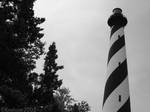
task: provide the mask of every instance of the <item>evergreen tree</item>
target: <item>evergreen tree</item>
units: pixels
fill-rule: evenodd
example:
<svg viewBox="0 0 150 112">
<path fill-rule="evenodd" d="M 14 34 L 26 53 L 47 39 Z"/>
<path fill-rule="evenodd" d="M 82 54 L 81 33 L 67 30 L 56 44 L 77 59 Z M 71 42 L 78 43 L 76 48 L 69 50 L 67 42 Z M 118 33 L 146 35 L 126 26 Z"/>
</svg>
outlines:
<svg viewBox="0 0 150 112">
<path fill-rule="evenodd" d="M 3 95 L 3 99 L 5 102 L 6 103 L 2 102 L 0 103 L 5 105 L 2 106 L 7 106 L 9 108 L 15 108 L 13 107 L 18 108 L 24 107 L 26 102 L 25 101 L 25 97 L 21 92 L 21 91 L 10 88 L 9 87 L 4 85 L 5 86 L 1 86 L 0 89 L 1 95 Z"/>
<path fill-rule="evenodd" d="M 39 75 L 37 73 L 33 73 L 29 75 L 29 82 L 34 85 L 34 90 L 30 98 L 30 104 L 36 106 L 34 105 L 38 106 L 43 107 L 43 109 L 48 111 L 52 110 L 57 112 L 58 108 L 58 106 L 54 99 L 54 98 L 53 94 L 55 90 L 56 90 L 61 86 L 62 82 L 63 81 L 59 79 L 57 73 L 57 71 L 63 68 L 63 66 L 58 66 L 56 62 L 56 60 L 58 57 L 56 48 L 55 43 L 51 43 L 53 44 L 49 46 L 49 48 L 48 52 L 47 52 L 45 57 L 44 68 L 43 67 L 44 72 Z"/>
<path fill-rule="evenodd" d="M 56 60 L 58 57 L 56 47 L 54 41 L 51 46 L 50 44 L 50 46 L 45 58 L 44 68 L 43 71 L 44 69 L 44 74 L 40 76 L 43 77 L 40 79 L 42 79 L 41 83 L 42 81 L 41 88 L 43 89 L 43 93 L 42 104 L 47 104 L 53 101 L 53 95 L 54 91 L 58 89 L 61 85 L 62 84 L 62 80 L 59 80 L 58 78 L 57 71 L 64 68 L 62 67 L 64 66 L 58 66 L 57 62 L 56 64 Z"/>
<path fill-rule="evenodd" d="M 0 3 L 0 36 L 0 54 L 1 52 L 0 59 L 0 86 L 6 85 L 6 88 L 11 88 L 19 91 L 28 98 L 28 97 L 32 92 L 32 87 L 28 82 L 27 77 L 28 79 L 28 74 L 35 68 L 35 64 L 36 60 L 37 59 L 43 54 L 44 50 L 43 48 L 44 44 L 40 39 L 44 36 L 43 35 L 40 31 L 44 30 L 43 29 L 37 26 L 39 25 L 45 21 L 45 19 L 43 18 L 34 17 L 34 12 L 33 8 L 35 0 L 1 0 Z M 0 93 L 2 96 L 3 97 L 3 93 Z M 12 104 L 8 104 L 6 105 L 10 105 Z M 8 95 L 11 96 L 13 95 Z"/>
</svg>

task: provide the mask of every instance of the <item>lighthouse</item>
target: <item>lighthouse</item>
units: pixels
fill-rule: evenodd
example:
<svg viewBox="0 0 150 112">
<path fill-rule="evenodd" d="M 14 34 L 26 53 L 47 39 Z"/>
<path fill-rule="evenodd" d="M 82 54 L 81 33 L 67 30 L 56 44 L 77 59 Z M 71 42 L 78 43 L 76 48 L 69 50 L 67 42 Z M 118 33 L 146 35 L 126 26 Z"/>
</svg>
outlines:
<svg viewBox="0 0 150 112">
<path fill-rule="evenodd" d="M 127 21 L 126 17 L 122 14 L 122 10 L 120 8 L 117 8 L 113 9 L 113 14 L 109 17 L 108 22 L 109 27 L 111 28 L 110 37 L 110 43 L 109 45 L 110 47 L 108 56 L 107 67 L 106 83 L 104 93 L 103 104 L 102 106 L 103 112 L 131 112 L 130 105 L 130 101 L 129 86 L 128 77 L 127 62 L 126 51 L 125 42 L 124 27 L 126 26 L 127 22 Z"/>
</svg>

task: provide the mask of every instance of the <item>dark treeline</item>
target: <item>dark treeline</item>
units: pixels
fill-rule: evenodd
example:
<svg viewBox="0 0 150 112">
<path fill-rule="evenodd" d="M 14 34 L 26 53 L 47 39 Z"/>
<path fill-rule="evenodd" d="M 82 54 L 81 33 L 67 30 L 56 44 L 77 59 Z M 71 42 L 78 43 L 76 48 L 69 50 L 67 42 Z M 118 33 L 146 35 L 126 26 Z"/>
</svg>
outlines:
<svg viewBox="0 0 150 112">
<path fill-rule="evenodd" d="M 0 0 L 0 108 L 18 109 L 27 107 L 31 107 L 36 108 L 38 112 L 86 112 L 90 111 L 90 107 L 86 101 L 82 101 L 80 102 L 75 100 L 71 97 L 69 89 L 61 86 L 63 82 L 58 76 L 57 71 L 63 69 L 63 66 L 59 66 L 56 62 L 57 57 L 58 58 L 56 46 L 54 42 L 50 45 L 48 50 L 46 53 L 44 47 L 45 43 L 41 41 L 44 35 L 41 31 L 44 29 L 38 26 L 46 20 L 43 18 L 35 17 L 33 8 L 35 0 Z M 37 73 L 33 71 L 36 67 L 36 61 L 45 54 L 44 62 L 43 73 Z"/>
</svg>

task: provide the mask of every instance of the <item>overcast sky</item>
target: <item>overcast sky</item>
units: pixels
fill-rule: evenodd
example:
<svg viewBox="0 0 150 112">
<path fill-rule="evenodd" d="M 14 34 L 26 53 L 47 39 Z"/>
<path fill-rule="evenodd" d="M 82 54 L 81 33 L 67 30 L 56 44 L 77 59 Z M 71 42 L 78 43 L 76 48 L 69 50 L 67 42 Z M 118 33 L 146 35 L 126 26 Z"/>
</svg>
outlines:
<svg viewBox="0 0 150 112">
<path fill-rule="evenodd" d="M 60 76 L 63 80 L 63 85 L 69 88 L 73 97 L 78 100 L 86 100 L 89 104 L 91 106 L 92 112 L 102 112 L 102 102 L 104 90 L 106 73 L 107 65 L 106 67 L 107 58 L 109 47 L 109 37 L 110 29 L 107 24 L 107 20 L 112 13 L 113 8 L 118 7 L 122 8 L 124 15 L 128 18 L 128 23 L 125 29 L 126 43 L 127 57 L 128 62 L 129 82 L 130 86 L 131 106 L 132 112 L 149 112 L 150 108 L 150 68 L 150 0 L 37 0 L 35 5 L 36 15 L 46 18 L 46 22 L 42 25 L 45 35 L 44 39 L 48 45 L 54 41 L 56 42 L 56 46 L 58 50 L 58 63 L 64 65 L 64 70 L 59 72 Z M 42 66 L 41 62 L 38 62 L 39 67 L 38 71 L 41 71 Z"/>
</svg>

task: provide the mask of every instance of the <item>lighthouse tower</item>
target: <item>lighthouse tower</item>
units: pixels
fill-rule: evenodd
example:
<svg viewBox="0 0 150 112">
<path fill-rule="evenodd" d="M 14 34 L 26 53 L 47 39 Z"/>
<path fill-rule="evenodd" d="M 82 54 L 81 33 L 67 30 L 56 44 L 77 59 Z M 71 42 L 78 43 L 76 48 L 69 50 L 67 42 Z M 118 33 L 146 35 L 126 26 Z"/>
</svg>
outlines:
<svg viewBox="0 0 150 112">
<path fill-rule="evenodd" d="M 107 68 L 106 84 L 105 86 L 103 104 L 103 112 L 131 112 L 130 107 L 130 101 L 129 88 L 128 77 L 127 64 L 126 53 L 125 42 L 124 27 L 126 26 L 127 22 L 127 20 L 122 13 L 122 10 L 119 8 L 115 8 L 113 11 L 113 13 L 108 20 L 108 25 L 109 25 L 111 29 L 110 38 L 110 48 L 108 57 Z"/>
</svg>

